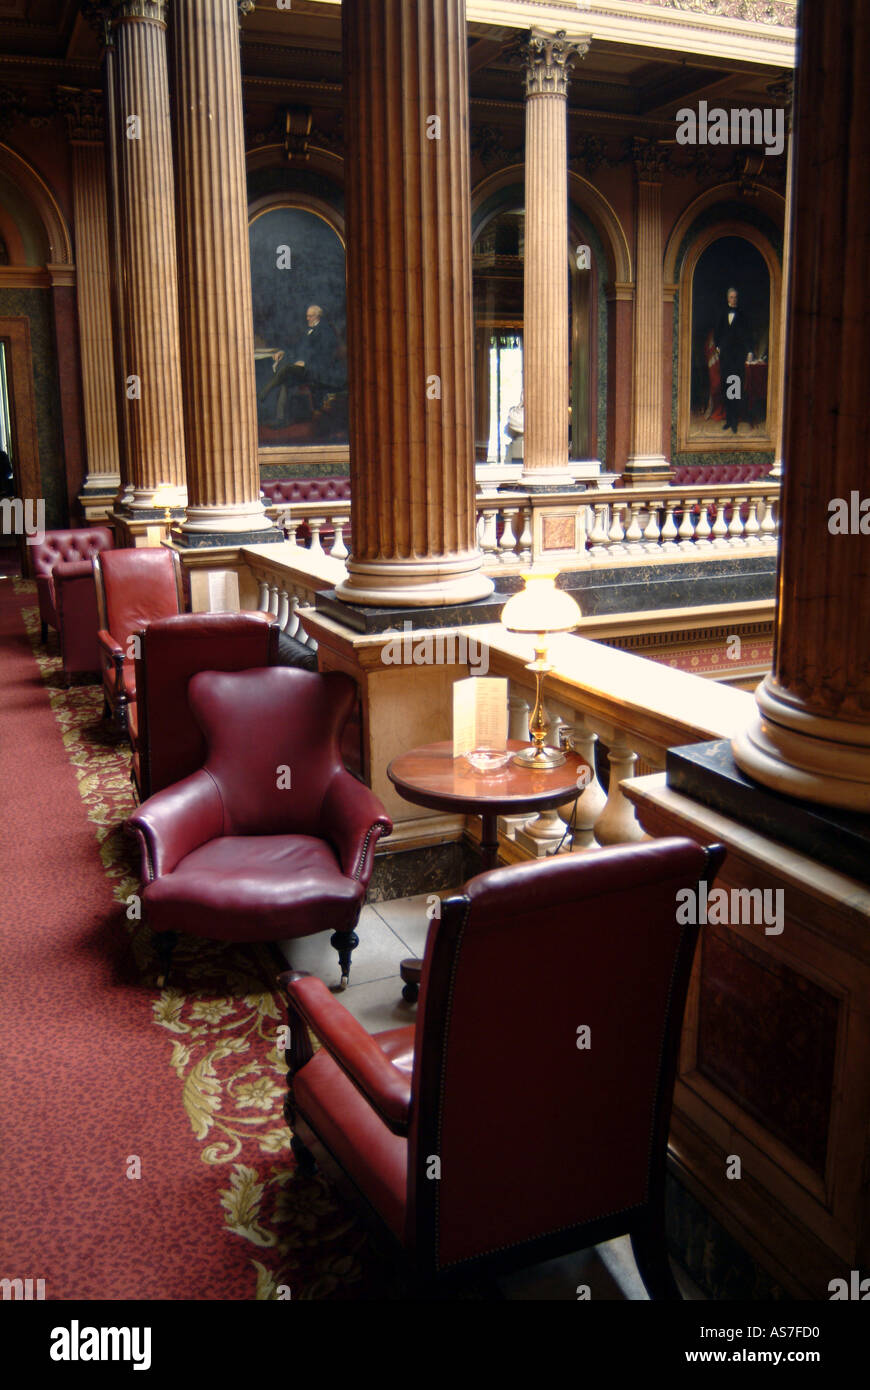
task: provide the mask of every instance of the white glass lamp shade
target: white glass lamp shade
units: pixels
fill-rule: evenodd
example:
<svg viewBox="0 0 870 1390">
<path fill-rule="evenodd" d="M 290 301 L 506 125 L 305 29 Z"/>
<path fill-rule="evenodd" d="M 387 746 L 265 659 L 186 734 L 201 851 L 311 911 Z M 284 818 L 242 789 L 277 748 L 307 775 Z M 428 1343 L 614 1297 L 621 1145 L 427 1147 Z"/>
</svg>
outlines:
<svg viewBox="0 0 870 1390">
<path fill-rule="evenodd" d="M 579 624 L 582 616 L 579 606 L 567 591 L 556 587 L 557 572 L 530 572 L 523 575 L 525 588 L 509 598 L 502 611 L 501 622 L 510 631 L 533 633 L 547 633 L 571 630 Z"/>
</svg>

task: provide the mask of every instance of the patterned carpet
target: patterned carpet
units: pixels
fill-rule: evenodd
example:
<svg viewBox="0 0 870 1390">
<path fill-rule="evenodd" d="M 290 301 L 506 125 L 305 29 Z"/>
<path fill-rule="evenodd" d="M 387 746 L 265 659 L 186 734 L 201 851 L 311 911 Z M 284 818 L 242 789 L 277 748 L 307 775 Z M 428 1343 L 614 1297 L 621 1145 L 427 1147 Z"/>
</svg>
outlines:
<svg viewBox="0 0 870 1390">
<path fill-rule="evenodd" d="M 41 648 L 34 584 L 18 580 L 1 584 L 8 606 L 14 589 L 34 659 L 33 683 L 44 682 L 58 737 L 75 774 L 81 805 L 93 833 L 93 850 L 117 907 L 103 926 L 121 934 L 116 972 L 123 976 L 124 1005 L 134 1004 L 139 1028 L 160 1044 L 137 1051 L 137 1068 L 157 1055 L 162 1093 L 169 1081 L 171 1102 L 160 1101 L 161 1121 L 172 1130 L 173 1153 L 166 1153 L 163 1242 L 169 1242 L 171 1268 L 159 1293 L 143 1289 L 142 1297 L 342 1299 L 378 1297 L 386 1269 L 360 1222 L 322 1177 L 298 1173 L 281 1111 L 285 1090 L 283 1057 L 276 1045 L 282 1010 L 272 988 L 280 966 L 270 947 L 243 947 L 189 938 L 178 943 L 170 988 L 157 988 L 157 960 L 150 931 L 138 918 L 139 865 L 137 847 L 122 826 L 135 805 L 129 778 L 129 747 L 110 732 L 101 717 L 101 687 L 78 684 L 63 690 L 55 635 Z M 227 1256 L 224 1269 L 214 1269 L 209 1289 L 187 1287 L 191 1239 L 205 1225 L 220 1233 Z M 55 1288 L 48 1297 L 123 1297 L 114 1289 Z M 129 1228 L 120 1234 L 138 1245 L 144 1233 Z M 123 1077 L 103 1078 L 101 1084 L 123 1086 Z M 177 1166 L 194 1164 L 207 1181 Z M 70 1142 L 87 1145 L 87 1136 L 73 1135 Z M 78 1235 L 73 1222 L 67 1238 L 74 1244 Z M 138 1259 L 147 1267 L 147 1252 L 138 1247 Z M 177 1235 L 177 1269 L 170 1253 Z M 157 1263 L 166 1271 L 167 1249 Z M 245 1258 L 237 1260 L 239 1241 Z"/>
</svg>

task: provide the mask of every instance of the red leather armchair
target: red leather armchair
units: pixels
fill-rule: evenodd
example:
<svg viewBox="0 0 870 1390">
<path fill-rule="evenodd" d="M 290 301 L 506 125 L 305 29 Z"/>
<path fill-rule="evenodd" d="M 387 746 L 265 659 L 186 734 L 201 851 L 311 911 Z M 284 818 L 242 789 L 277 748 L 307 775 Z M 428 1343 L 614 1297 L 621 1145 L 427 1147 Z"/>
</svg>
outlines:
<svg viewBox="0 0 870 1390">
<path fill-rule="evenodd" d="M 101 665 L 97 637 L 98 621 L 92 559 L 98 553 L 114 548 L 113 534 L 109 528 L 96 526 L 46 532 L 41 544 L 31 547 L 31 558 L 36 578 L 41 626 L 41 641 L 46 642 L 49 626 L 59 632 L 64 675 L 67 683 L 74 672 L 99 671 Z"/>
<path fill-rule="evenodd" d="M 131 774 L 141 800 L 187 776 L 202 766 L 206 755 L 205 738 L 188 705 L 187 690 L 191 677 L 202 670 L 237 671 L 279 664 L 279 626 L 258 612 L 178 614 L 152 622 L 139 633 L 139 653 L 135 660 L 135 701 L 128 708 L 128 730 L 133 751 Z"/>
<path fill-rule="evenodd" d="M 98 638 L 101 658 L 105 711 L 113 714 L 122 730 L 127 730 L 129 705 L 136 700 L 135 645 L 129 640 L 150 622 L 181 612 L 183 605 L 181 568 L 177 554 L 166 547 L 116 549 L 96 557 L 94 563 L 99 627 Z"/>
<path fill-rule="evenodd" d="M 355 930 L 371 872 L 376 841 L 393 827 L 376 795 L 345 770 L 339 753 L 341 732 L 354 704 L 356 688 L 350 677 L 338 672 L 322 675 L 291 668 L 277 667 L 234 673 L 201 672 L 190 681 L 187 698 L 204 735 L 208 751 L 203 769 L 148 798 L 128 823 L 140 838 L 143 860 L 143 914 L 156 933 L 165 975 L 178 932 L 228 940 L 282 940 L 332 929 L 331 943 L 338 952 L 343 983 L 347 983 L 353 948 L 359 943 Z"/>
<path fill-rule="evenodd" d="M 681 1024 L 698 927 L 677 923 L 677 891 L 713 879 L 725 853 L 721 846 L 706 850 L 687 839 L 669 839 L 493 870 L 470 880 L 462 894 L 447 900 L 428 932 L 417 1024 L 370 1036 L 317 979 L 292 972 L 280 977 L 288 999 L 291 1042 L 286 1113 L 298 1159 L 339 1167 L 382 1220 L 410 1266 L 418 1290 L 448 1284 L 473 1269 L 503 1272 L 630 1232 L 638 1268 L 652 1298 L 680 1297 L 667 1260 L 664 1224 L 664 1185 L 668 1129 Z M 313 1053 L 308 1028 L 322 1043 Z M 503 962 L 493 989 L 493 962 Z"/>
</svg>

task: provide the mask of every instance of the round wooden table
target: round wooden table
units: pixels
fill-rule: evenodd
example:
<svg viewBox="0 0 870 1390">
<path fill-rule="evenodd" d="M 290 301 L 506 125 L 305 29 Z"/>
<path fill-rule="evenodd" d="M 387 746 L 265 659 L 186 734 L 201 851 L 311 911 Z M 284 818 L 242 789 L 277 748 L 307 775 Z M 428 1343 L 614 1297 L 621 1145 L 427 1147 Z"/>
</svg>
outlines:
<svg viewBox="0 0 870 1390">
<path fill-rule="evenodd" d="M 480 815 L 482 823 L 481 848 L 484 871 L 496 867 L 498 851 L 498 817 L 551 809 L 577 797 L 589 779 L 588 763 L 575 753 L 567 752 L 565 764 L 550 770 L 527 769 L 509 761 L 503 768 L 490 772 L 479 772 L 462 756 L 454 757 L 452 740 L 418 747 L 394 759 L 387 768 L 388 776 L 404 799 L 414 804 L 439 811 Z M 404 983 L 403 996 L 412 1003 L 417 997 L 422 961 L 406 960 L 401 963 L 400 971 Z M 528 747 L 527 743 L 511 740 L 506 747 L 516 752 Z"/>
</svg>

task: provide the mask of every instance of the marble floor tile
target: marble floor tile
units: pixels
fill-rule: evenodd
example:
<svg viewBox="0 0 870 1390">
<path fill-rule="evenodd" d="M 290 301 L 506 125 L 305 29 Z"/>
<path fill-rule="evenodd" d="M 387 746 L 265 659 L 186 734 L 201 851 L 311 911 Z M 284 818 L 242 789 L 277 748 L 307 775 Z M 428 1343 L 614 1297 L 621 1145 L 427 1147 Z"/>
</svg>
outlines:
<svg viewBox="0 0 870 1390">
<path fill-rule="evenodd" d="M 381 917 L 406 946 L 411 954 L 422 956 L 430 921 L 426 914 L 428 895 L 420 894 L 414 896 L 376 904 L 375 909 Z"/>
</svg>

